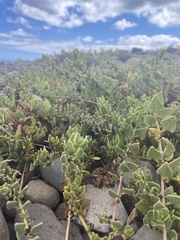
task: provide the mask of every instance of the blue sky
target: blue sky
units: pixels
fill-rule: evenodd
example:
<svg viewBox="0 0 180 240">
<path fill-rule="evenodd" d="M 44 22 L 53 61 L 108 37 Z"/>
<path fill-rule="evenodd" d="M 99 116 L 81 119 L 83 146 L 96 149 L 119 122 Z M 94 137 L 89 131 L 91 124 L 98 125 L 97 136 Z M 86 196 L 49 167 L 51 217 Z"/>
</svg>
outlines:
<svg viewBox="0 0 180 240">
<path fill-rule="evenodd" d="M 14 60 L 18 59 L 29 60 L 34 60 L 41 57 L 43 53 L 51 54 L 58 53 L 62 50 L 68 51 L 74 48 L 85 50 L 114 49 L 131 49 L 134 47 L 139 47 L 145 50 L 163 48 L 170 46 L 180 47 L 180 0 L 93 0 L 89 1 L 85 0 L 58 0 L 54 1 L 50 0 L 0 0 L 0 8 L 1 12 L 0 23 L 0 60 Z"/>
</svg>

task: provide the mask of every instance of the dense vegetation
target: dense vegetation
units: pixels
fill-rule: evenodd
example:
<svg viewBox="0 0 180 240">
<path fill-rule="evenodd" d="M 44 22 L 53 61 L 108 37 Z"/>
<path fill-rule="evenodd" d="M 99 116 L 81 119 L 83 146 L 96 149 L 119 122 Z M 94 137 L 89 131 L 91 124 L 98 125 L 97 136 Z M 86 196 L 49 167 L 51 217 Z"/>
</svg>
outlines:
<svg viewBox="0 0 180 240">
<path fill-rule="evenodd" d="M 68 202 L 71 211 L 83 221 L 82 210 L 81 206 L 85 195 L 85 186 L 82 181 L 90 172 L 91 166 L 99 161 L 102 167 L 108 163 L 114 164 L 121 172 L 120 176 L 111 173 L 115 182 L 120 185 L 117 193 L 110 191 L 109 193 L 116 203 L 123 194 L 132 195 L 137 201 L 136 208 L 144 215 L 143 222 L 151 228 L 162 231 L 164 239 L 178 239 L 178 233 L 172 227 L 174 222 L 180 222 L 180 101 L 180 61 L 164 61 L 159 57 L 146 61 L 140 61 L 136 69 L 126 65 L 119 61 L 110 60 L 110 52 L 93 53 L 85 53 L 74 50 L 67 54 L 67 58 L 61 59 L 63 55 L 56 54 L 52 56 L 43 55 L 42 61 L 44 61 L 46 67 L 33 67 L 15 75 L 9 75 L 8 83 L 0 97 L 0 171 L 1 185 L 0 190 L 6 198 L 8 207 L 15 207 L 21 212 L 24 222 L 15 224 L 18 240 L 25 234 L 31 239 L 38 239 L 37 234 L 40 229 L 40 225 L 31 227 L 28 221 L 28 209 L 30 202 L 22 203 L 24 190 L 23 185 L 23 177 L 25 172 L 41 165 L 45 166 L 50 163 L 54 156 L 60 155 L 64 166 L 63 170 L 67 180 L 67 184 L 64 188 L 64 197 Z M 113 215 L 111 220 L 104 215 L 99 217 L 101 221 L 111 223 L 112 231 L 109 235 L 109 239 L 120 235 L 126 240 L 132 233 L 130 226 L 123 227 L 120 222 L 116 221 Z M 151 174 L 148 170 L 144 176 L 136 164 L 137 159 L 151 162 L 155 167 L 160 178 L 160 185 L 151 181 Z M 135 170 L 129 188 L 123 188 L 122 179 L 125 173 L 131 169 Z M 90 239 L 100 239 L 94 232 L 88 232 Z M 88 225 L 84 227 L 88 230 Z"/>
</svg>

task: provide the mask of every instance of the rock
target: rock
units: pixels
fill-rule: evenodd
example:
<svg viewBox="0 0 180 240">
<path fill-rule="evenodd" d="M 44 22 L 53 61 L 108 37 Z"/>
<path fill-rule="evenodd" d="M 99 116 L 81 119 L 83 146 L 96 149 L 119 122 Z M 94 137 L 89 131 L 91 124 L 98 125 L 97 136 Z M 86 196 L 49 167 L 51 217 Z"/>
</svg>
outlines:
<svg viewBox="0 0 180 240">
<path fill-rule="evenodd" d="M 89 184 L 87 185 L 86 186 L 86 193 L 85 198 L 90 200 L 90 205 L 86 216 L 85 217 L 85 221 L 86 219 L 87 223 L 92 223 L 94 227 L 94 230 L 104 233 L 108 233 L 109 229 L 109 225 L 107 224 L 101 224 L 99 221 L 98 215 L 103 214 L 107 214 L 105 215 L 109 216 L 113 214 L 114 205 L 113 207 L 114 202 L 108 193 L 108 188 L 106 187 L 98 188 Z M 119 200 L 116 218 L 121 221 L 122 224 L 125 224 L 128 216 L 126 211 L 121 201 L 122 200 Z M 81 224 L 79 220 L 75 219 L 75 221 L 77 220 L 79 224 Z M 117 189 L 113 188 L 115 192 L 116 190 Z"/>
<path fill-rule="evenodd" d="M 0 194 L 0 207 L 3 212 L 5 210 L 6 202 L 4 195 L 2 195 L 1 191 Z"/>
<path fill-rule="evenodd" d="M 17 240 L 16 233 L 14 227 L 14 223 L 10 222 L 7 222 L 7 225 L 8 227 L 10 240 Z"/>
<path fill-rule="evenodd" d="M 9 237 L 9 233 L 7 224 L 1 209 L 0 210 L 0 239 L 5 240 L 9 240 L 10 238 Z"/>
<path fill-rule="evenodd" d="M 54 187 L 60 191 L 64 190 L 62 188 L 61 190 L 60 184 L 64 177 L 64 175 L 62 171 L 62 162 L 60 161 L 60 157 L 56 157 L 58 158 L 53 159 L 51 165 L 50 165 L 46 167 L 40 166 L 40 171 L 41 175 L 45 181 L 46 180 L 49 183 Z"/>
<path fill-rule="evenodd" d="M 41 222 L 43 222 L 43 226 L 42 230 L 39 234 L 40 239 L 45 240 L 63 240 L 65 239 L 66 227 L 58 221 L 53 211 L 48 207 L 44 205 L 37 203 L 32 203 L 29 210 L 30 219 L 32 223 L 32 226 Z M 17 213 L 15 220 L 15 222 L 22 222 L 22 220 Z M 73 240 L 73 238 L 70 233 L 69 240 Z M 21 240 L 27 240 L 25 237 Z"/>
<path fill-rule="evenodd" d="M 127 66 L 127 65 L 134 68 L 138 67 L 139 62 L 141 58 L 135 57 L 133 57 L 129 59 L 125 62 L 125 66 Z"/>
<path fill-rule="evenodd" d="M 70 233 L 73 239 L 74 240 L 84 240 L 81 234 L 79 226 L 75 223 L 71 221 L 70 226 Z M 60 221 L 61 224 L 65 226 L 66 229 L 67 226 L 67 221 Z"/>
<path fill-rule="evenodd" d="M 150 229 L 145 226 L 142 226 L 136 233 L 136 234 L 129 238 L 131 239 L 128 240 L 137 240 L 141 239 L 146 240 L 162 240 L 163 238 L 161 233 L 157 231 Z"/>
<path fill-rule="evenodd" d="M 48 185 L 41 180 L 40 179 L 38 180 L 32 180 L 28 183 L 28 187 L 24 195 L 25 200 L 29 200 L 34 203 L 40 203 L 45 205 L 52 209 L 54 209 L 58 204 L 60 200 L 60 196 L 58 191 L 54 188 Z"/>
</svg>

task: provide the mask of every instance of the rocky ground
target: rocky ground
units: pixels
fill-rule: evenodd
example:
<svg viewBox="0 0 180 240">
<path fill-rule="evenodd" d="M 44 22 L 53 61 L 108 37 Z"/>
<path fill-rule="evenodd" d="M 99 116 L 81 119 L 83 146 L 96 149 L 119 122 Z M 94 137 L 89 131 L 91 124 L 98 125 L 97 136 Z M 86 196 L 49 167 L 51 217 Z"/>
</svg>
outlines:
<svg viewBox="0 0 180 240">
<path fill-rule="evenodd" d="M 43 229 L 40 234 L 41 240 L 64 240 L 65 236 L 67 221 L 67 205 L 63 200 L 61 183 L 63 179 L 62 165 L 59 156 L 53 160 L 51 165 L 46 167 L 47 168 L 40 167 L 31 172 L 26 172 L 24 184 L 28 184 L 28 188 L 25 194 L 25 200 L 30 200 L 32 204 L 29 211 L 30 217 L 33 223 L 43 222 Z M 102 177 L 101 172 L 98 172 L 94 184 L 89 181 L 86 182 L 86 199 L 88 199 L 90 204 L 85 218 L 87 222 L 92 223 L 95 231 L 99 233 L 100 237 L 106 235 L 109 231 L 109 226 L 105 224 L 99 224 L 98 215 L 105 213 L 108 215 L 112 215 L 113 211 L 113 203 L 108 193 L 108 188 L 116 189 L 118 186 L 106 186 L 106 184 L 101 184 Z M 144 52 L 140 49 L 134 49 L 130 52 L 122 56 L 111 56 L 111 61 L 120 61 L 127 65 L 133 66 L 137 66 L 139 59 L 150 59 L 155 56 L 162 54 L 162 58 L 168 61 L 169 59 L 180 60 L 180 49 L 176 49 L 171 47 L 161 52 Z M 3 196 L 0 193 L 0 240 L 17 240 L 14 228 L 14 223 L 22 221 L 15 210 L 8 210 L 6 207 L 6 202 Z M 2 91 L 8 80 L 7 74 L 11 73 L 17 74 L 17 72 L 35 66 L 46 67 L 45 63 L 41 60 L 37 60 L 32 62 L 17 60 L 18 61 L 8 63 L 0 62 L 0 91 Z M 142 216 L 139 214 L 137 218 L 131 224 L 135 233 L 130 239 L 131 240 L 141 239 L 148 240 L 162 240 L 162 234 L 149 229 L 142 225 Z M 125 224 L 129 215 L 133 208 L 135 203 L 133 198 L 128 197 L 123 197 L 118 204 L 117 217 L 123 224 Z M 72 218 L 70 230 L 70 240 L 86 240 L 88 237 L 81 225 L 81 224 L 76 218 Z M 159 180 L 155 169 L 149 162 L 139 161 L 138 164 L 143 171 L 146 167 L 152 173 L 153 181 L 158 182 Z M 123 186 L 128 187 L 130 179 L 132 173 L 130 172 L 123 178 Z"/>
<path fill-rule="evenodd" d="M 65 236 L 67 221 L 67 211 L 68 209 L 66 204 L 63 200 L 61 183 L 63 179 L 62 165 L 59 157 L 53 159 L 52 164 L 46 167 L 41 167 L 31 172 L 26 172 L 24 184 L 28 184 L 28 188 L 25 193 L 24 200 L 30 200 L 32 204 L 29 211 L 31 221 L 35 224 L 43 221 L 43 229 L 40 234 L 41 240 L 64 240 Z M 87 222 L 92 223 L 94 227 L 94 231 L 98 232 L 100 236 L 105 236 L 109 231 L 109 226 L 106 224 L 102 224 L 99 222 L 98 215 L 105 213 L 110 216 L 113 211 L 113 201 L 108 192 L 109 188 L 116 190 L 118 186 L 107 186 L 106 183 L 99 187 L 95 186 L 96 184 L 86 184 L 86 199 L 88 200 L 89 204 L 85 218 Z M 6 202 L 3 196 L 0 194 L 0 203 L 1 207 L 0 216 L 0 239 L 7 240 L 17 240 L 14 230 L 14 223 L 21 222 L 21 219 L 16 211 L 7 209 L 5 204 Z M 135 240 L 141 238 L 145 240 L 162 240 L 162 234 L 149 229 L 142 225 L 142 216 L 138 215 L 136 219 L 132 221 L 131 225 L 133 228 L 135 233 L 129 240 Z M 129 214 L 134 207 L 135 202 L 133 198 L 129 197 L 124 197 L 119 202 L 116 216 L 124 225 L 126 222 Z M 70 240 L 87 240 L 88 237 L 81 224 L 76 218 L 72 218 L 70 234 Z M 153 166 L 148 162 L 140 161 L 136 162 L 143 171 L 147 168 L 151 171 L 153 180 L 154 181 L 159 183 L 159 179 Z M 128 187 L 132 172 L 128 172 L 123 179 L 123 186 Z M 103 173 L 99 171 L 99 176 L 96 175 L 96 179 L 95 183 L 97 182 L 97 178 L 100 179 L 104 177 Z"/>
</svg>

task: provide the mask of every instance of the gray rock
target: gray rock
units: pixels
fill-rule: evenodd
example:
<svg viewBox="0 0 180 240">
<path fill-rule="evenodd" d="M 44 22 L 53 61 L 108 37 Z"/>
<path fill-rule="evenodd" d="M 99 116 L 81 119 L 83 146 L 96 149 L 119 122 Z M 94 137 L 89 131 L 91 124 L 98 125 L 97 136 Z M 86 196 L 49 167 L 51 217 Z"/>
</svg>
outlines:
<svg viewBox="0 0 180 240">
<path fill-rule="evenodd" d="M 163 238 L 162 234 L 160 232 L 153 230 L 150 229 L 145 226 L 142 226 L 136 233 L 136 234 L 132 236 L 129 240 L 137 240 L 141 239 L 146 240 L 162 240 Z"/>
<path fill-rule="evenodd" d="M 54 187 L 59 190 L 62 191 L 61 187 L 60 186 L 62 179 L 63 181 L 64 175 L 62 171 L 62 162 L 60 161 L 60 157 L 56 157 L 58 158 L 53 159 L 52 164 L 46 167 L 40 166 L 40 171 L 41 175 L 43 178 L 44 179 Z"/>
<path fill-rule="evenodd" d="M 10 222 L 7 222 L 7 225 L 8 227 L 10 240 L 17 240 L 16 233 L 14 227 L 14 223 Z"/>
<path fill-rule="evenodd" d="M 9 237 L 9 233 L 6 221 L 3 214 L 1 208 L 0 210 L 0 239 L 5 240 L 9 240 L 10 238 Z"/>
<path fill-rule="evenodd" d="M 108 189 L 107 187 L 99 188 L 93 186 L 89 184 L 87 185 L 86 186 L 86 194 L 85 198 L 89 199 L 90 201 L 90 205 L 87 214 L 85 218 L 88 223 L 92 223 L 94 226 L 94 230 L 99 231 L 97 232 L 108 233 L 109 231 L 109 225 L 107 224 L 101 224 L 99 221 L 98 215 L 102 214 L 106 214 L 108 216 L 112 215 L 114 207 L 113 206 L 114 203 L 112 199 L 108 193 Z M 116 219 L 120 220 L 122 224 L 125 224 L 128 216 L 126 211 L 120 199 L 119 201 L 117 211 Z M 113 188 L 114 192 L 115 191 L 117 189 Z M 79 220 L 78 223 L 80 223 Z M 75 221 L 77 220 L 76 218 Z"/>
<path fill-rule="evenodd" d="M 39 179 L 37 180 L 32 180 L 28 183 L 27 187 L 28 186 L 27 190 L 25 192 L 24 196 L 25 200 L 29 200 L 34 203 L 40 203 L 45 205 L 52 209 L 54 209 L 58 204 L 60 200 L 60 196 L 58 191 L 54 188 L 43 182 L 43 181 Z"/>
<path fill-rule="evenodd" d="M 44 205 L 37 203 L 33 203 L 30 208 L 29 211 L 30 219 L 32 223 L 32 226 L 41 222 L 43 222 L 43 228 L 41 232 L 39 234 L 40 239 L 45 240 L 63 240 L 65 239 L 66 227 L 58 221 L 53 211 L 48 207 Z M 22 220 L 17 213 L 15 220 L 15 222 L 22 222 Z M 70 233 L 70 235 L 69 239 L 72 240 L 73 240 L 73 238 Z M 28 239 L 24 237 L 22 240 L 26 240 Z"/>
<path fill-rule="evenodd" d="M 74 240 L 84 240 L 81 234 L 79 226 L 75 223 L 71 221 L 70 226 L 70 233 L 73 239 Z M 67 226 L 67 221 L 60 221 L 61 224 L 65 226 L 66 229 Z"/>
<path fill-rule="evenodd" d="M 0 207 L 3 212 L 5 210 L 6 202 L 4 195 L 2 195 L 1 191 L 0 194 Z"/>
</svg>

